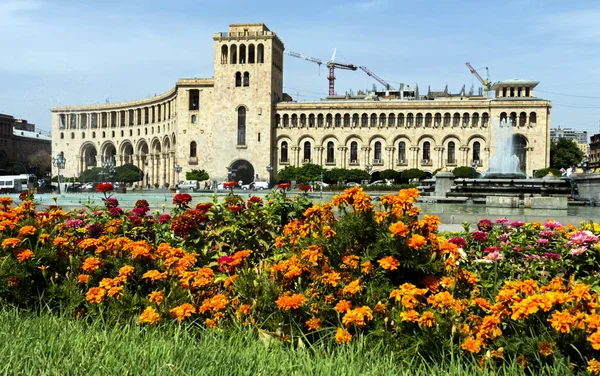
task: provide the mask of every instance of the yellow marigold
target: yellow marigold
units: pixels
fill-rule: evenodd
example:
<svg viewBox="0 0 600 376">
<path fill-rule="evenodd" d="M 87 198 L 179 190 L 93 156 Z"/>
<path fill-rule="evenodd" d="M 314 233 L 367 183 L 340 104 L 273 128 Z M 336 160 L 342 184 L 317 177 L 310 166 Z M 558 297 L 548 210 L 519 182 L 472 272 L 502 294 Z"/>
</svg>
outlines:
<svg viewBox="0 0 600 376">
<path fill-rule="evenodd" d="M 103 261 L 101 259 L 94 257 L 90 257 L 85 260 L 82 266 L 82 269 L 87 272 L 91 272 L 97 269 L 103 265 Z"/>
<path fill-rule="evenodd" d="M 92 287 L 94 288 L 90 288 L 86 294 L 86 300 L 91 303 L 100 303 L 103 301 L 104 297 L 106 294 L 106 289 L 98 287 Z"/>
<path fill-rule="evenodd" d="M 204 323 L 207 327 L 211 329 L 215 329 L 217 326 L 217 321 L 213 319 L 209 318 L 205 319 Z"/>
<path fill-rule="evenodd" d="M 58 247 L 65 246 L 68 244 L 68 239 L 64 237 L 56 237 L 53 242 L 54 245 Z"/>
<path fill-rule="evenodd" d="M 353 269 L 357 269 L 359 265 L 360 258 L 358 256 L 354 255 L 346 255 L 342 257 L 342 262 L 347 266 Z"/>
<path fill-rule="evenodd" d="M 373 320 L 372 310 L 368 306 L 363 306 L 358 308 L 347 311 L 342 320 L 342 322 L 346 327 L 353 324 L 359 327 L 364 327 L 367 321 Z"/>
<path fill-rule="evenodd" d="M 335 339 L 336 343 L 341 344 L 345 344 L 349 343 L 352 339 L 352 335 L 345 329 L 341 328 L 338 328 L 336 332 Z"/>
<path fill-rule="evenodd" d="M 160 314 L 156 312 L 156 311 L 153 307 L 149 306 L 144 310 L 140 316 L 139 321 L 140 319 L 140 323 L 145 323 L 153 325 L 161 321 L 161 319 Z"/>
<path fill-rule="evenodd" d="M 592 296 L 590 292 L 591 288 L 591 286 L 583 283 L 577 283 L 573 289 L 568 294 L 570 299 L 579 302 L 587 301 L 592 300 Z"/>
<path fill-rule="evenodd" d="M 229 303 L 228 298 L 223 294 L 218 294 L 208 299 L 205 299 L 199 309 L 200 313 L 204 313 L 208 311 L 216 312 L 221 311 L 225 309 Z"/>
<path fill-rule="evenodd" d="M 588 366 L 587 368 L 591 375 L 599 375 L 600 373 L 600 362 L 594 359 L 592 359 L 588 361 Z"/>
<path fill-rule="evenodd" d="M 553 348 L 552 344 L 546 341 L 544 341 L 539 343 L 539 352 L 542 356 L 547 357 L 553 353 Z"/>
<path fill-rule="evenodd" d="M 388 270 L 393 270 L 397 269 L 400 264 L 393 256 L 388 256 L 378 260 L 378 262 L 383 269 Z"/>
<path fill-rule="evenodd" d="M 387 310 L 387 309 L 386 305 L 380 302 L 378 302 L 375 306 L 375 307 L 374 311 L 379 314 L 384 314 Z"/>
<path fill-rule="evenodd" d="M 90 276 L 91 275 L 85 274 L 81 274 L 79 275 L 78 275 L 77 279 L 79 283 L 87 284 L 89 280 Z"/>
<path fill-rule="evenodd" d="M 366 261 L 361 264 L 362 270 L 361 268 L 362 273 L 366 275 L 370 274 L 373 270 L 373 266 L 371 262 L 372 261 Z"/>
<path fill-rule="evenodd" d="M 362 280 L 358 279 L 353 281 L 349 284 L 343 288 L 343 294 L 354 295 L 358 293 L 363 290 L 363 286 L 361 285 L 361 281 Z"/>
<path fill-rule="evenodd" d="M 551 326 L 556 330 L 562 333 L 570 333 L 571 326 L 573 323 L 573 316 L 567 311 L 563 311 L 561 312 L 555 312 L 552 316 L 548 321 L 551 322 Z M 599 343 L 598 349 L 600 349 L 600 341 Z"/>
<path fill-rule="evenodd" d="M 119 269 L 119 276 L 121 276 L 126 277 L 131 275 L 134 271 L 134 267 L 129 265 L 125 265 Z"/>
<path fill-rule="evenodd" d="M 592 347 L 596 350 L 600 350 L 600 330 L 598 330 L 587 337 L 588 341 L 592 344 Z"/>
<path fill-rule="evenodd" d="M 313 266 L 317 266 L 317 262 L 320 258 L 324 257 L 323 256 L 322 252 L 319 246 L 315 245 L 311 245 L 308 249 L 302 251 L 301 256 L 301 258 L 310 262 Z"/>
<path fill-rule="evenodd" d="M 351 302 L 346 300 L 341 300 L 336 304 L 337 305 L 333 308 L 340 313 L 343 313 L 351 309 Z"/>
<path fill-rule="evenodd" d="M 276 303 L 279 309 L 282 310 L 288 311 L 292 309 L 296 309 L 302 306 L 306 300 L 306 297 L 302 294 L 295 294 L 291 295 L 287 294 L 279 297 L 276 301 Z"/>
<path fill-rule="evenodd" d="M 306 321 L 306 322 L 309 331 L 313 330 L 317 330 L 321 328 L 321 322 L 320 318 L 313 317 Z"/>
<path fill-rule="evenodd" d="M 113 297 L 117 299 L 121 297 L 123 294 L 123 286 L 113 286 L 107 291 L 107 295 L 110 297 Z"/>
<path fill-rule="evenodd" d="M 481 351 L 482 343 L 480 339 L 475 339 L 475 338 L 471 336 L 464 340 L 461 346 L 463 350 L 465 350 L 475 354 L 479 353 Z"/>
<path fill-rule="evenodd" d="M 165 272 L 162 273 L 157 270 L 150 270 L 148 271 L 142 275 L 142 278 L 147 279 L 149 279 L 154 282 L 155 281 L 164 279 L 167 277 L 167 273 Z"/>
<path fill-rule="evenodd" d="M 409 228 L 401 221 L 389 225 L 389 229 L 392 237 L 396 236 L 401 237 L 405 237 L 409 232 Z"/>
<path fill-rule="evenodd" d="M 388 217 L 390 213 L 388 212 L 375 212 L 375 220 L 377 224 L 380 224 Z"/>
<path fill-rule="evenodd" d="M 21 244 L 21 240 L 17 238 L 8 238 L 4 240 L 3 239 L 2 246 L 4 248 L 15 248 Z"/>
<path fill-rule="evenodd" d="M 336 272 L 328 272 L 330 273 L 326 273 L 321 277 L 321 281 L 325 284 L 331 285 L 331 286 L 335 287 L 338 285 L 341 278 L 340 274 Z"/>
<path fill-rule="evenodd" d="M 33 252 L 29 249 L 23 249 L 25 250 L 20 250 L 15 253 L 15 256 L 19 262 L 20 263 L 25 262 L 23 261 L 29 260 L 35 256 Z"/>
<path fill-rule="evenodd" d="M 427 300 L 428 304 L 432 307 L 438 309 L 442 313 L 443 313 L 450 309 L 454 307 L 456 302 L 453 296 L 448 291 L 443 291 L 431 296 Z"/>
<path fill-rule="evenodd" d="M 326 225 L 324 227 L 323 225 L 322 232 L 323 236 L 327 239 L 329 239 L 335 236 L 336 234 L 336 233 L 330 226 Z"/>
<path fill-rule="evenodd" d="M 400 313 L 400 317 L 402 321 L 411 322 L 417 322 L 419 319 L 419 313 L 413 309 L 409 309 Z"/>
<path fill-rule="evenodd" d="M 418 321 L 419 326 L 431 327 L 435 325 L 436 322 L 434 314 L 431 312 L 424 312 Z"/>
<path fill-rule="evenodd" d="M 39 242 L 42 244 L 46 244 L 46 242 L 50 239 L 50 235 L 46 233 L 44 233 L 39 236 Z"/>
<path fill-rule="evenodd" d="M 280 236 L 275 239 L 275 246 L 277 249 L 281 249 L 285 244 L 284 239 L 284 237 Z"/>
<path fill-rule="evenodd" d="M 32 226 L 28 225 L 26 225 L 19 229 L 19 233 L 18 231 L 19 236 L 23 237 L 31 235 L 34 235 L 36 232 L 36 228 Z"/>
<path fill-rule="evenodd" d="M 423 247 L 427 245 L 427 241 L 426 238 L 421 235 L 417 234 L 413 234 L 409 240 L 407 242 L 408 247 L 409 247 L 415 250 L 421 249 Z"/>
<path fill-rule="evenodd" d="M 191 316 L 191 315 L 196 313 L 196 310 L 194 306 L 188 303 L 185 303 L 181 305 L 170 310 L 173 316 L 177 318 L 179 322 L 183 321 L 186 318 Z"/>
<path fill-rule="evenodd" d="M 164 291 L 152 291 L 148 296 L 148 298 L 150 302 L 154 302 L 155 304 L 159 305 L 163 302 L 164 298 Z"/>
</svg>

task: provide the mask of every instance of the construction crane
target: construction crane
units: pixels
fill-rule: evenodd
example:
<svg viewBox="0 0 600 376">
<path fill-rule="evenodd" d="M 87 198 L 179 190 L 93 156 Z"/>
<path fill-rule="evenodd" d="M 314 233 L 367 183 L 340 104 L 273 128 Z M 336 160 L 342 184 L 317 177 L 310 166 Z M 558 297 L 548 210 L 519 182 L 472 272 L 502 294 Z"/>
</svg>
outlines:
<svg viewBox="0 0 600 376">
<path fill-rule="evenodd" d="M 359 66 L 359 68 L 363 71 L 369 76 L 373 78 L 385 87 L 385 90 L 389 90 L 391 89 L 391 85 L 387 82 L 381 78 L 364 66 Z"/>
<path fill-rule="evenodd" d="M 329 68 L 329 74 L 328 78 L 329 84 L 329 96 L 335 95 L 335 87 L 334 83 L 335 79 L 335 75 L 334 71 L 336 68 L 341 69 L 348 70 L 352 70 L 354 71 L 358 69 L 355 65 L 338 63 L 334 61 L 336 53 L 336 49 L 334 49 L 332 57 L 329 61 L 326 62 L 322 60 L 316 58 L 305 56 L 301 54 L 293 52 L 285 52 L 290 56 L 302 59 L 313 62 L 319 65 L 319 66 L 324 65 Z"/>
<path fill-rule="evenodd" d="M 491 90 L 491 83 L 489 80 L 489 72 L 488 67 L 485 67 L 486 71 L 486 79 L 484 80 L 481 76 L 470 63 L 471 62 L 466 62 L 466 65 L 470 71 L 480 82 L 483 86 L 485 95 L 487 96 L 488 91 Z"/>
</svg>

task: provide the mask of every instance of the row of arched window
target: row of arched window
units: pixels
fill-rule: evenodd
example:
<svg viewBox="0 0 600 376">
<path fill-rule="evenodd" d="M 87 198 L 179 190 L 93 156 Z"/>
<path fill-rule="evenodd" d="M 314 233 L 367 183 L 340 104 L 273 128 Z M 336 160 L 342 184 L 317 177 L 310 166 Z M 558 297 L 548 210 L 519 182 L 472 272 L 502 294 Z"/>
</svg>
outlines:
<svg viewBox="0 0 600 376">
<path fill-rule="evenodd" d="M 250 76 L 249 72 L 245 72 L 244 71 L 243 76 L 241 72 L 236 72 L 235 77 L 235 86 L 238 87 L 248 87 L 249 85 Z"/>
<path fill-rule="evenodd" d="M 500 114 L 500 121 L 507 123 L 513 126 L 517 126 L 522 127 L 535 125 L 537 121 L 537 116 L 535 112 L 530 112 L 529 115 L 525 112 L 521 112 L 517 117 L 517 112 L 512 112 L 508 115 L 505 111 Z"/>
<path fill-rule="evenodd" d="M 244 43 L 239 45 L 233 44 L 229 46 L 224 44 L 221 48 L 221 64 L 245 64 L 264 63 L 264 45 L 261 43 L 256 46 L 249 43 L 247 47 Z"/>
<path fill-rule="evenodd" d="M 348 113 L 344 114 L 290 114 L 276 114 L 276 121 L 277 127 L 287 128 L 292 127 L 390 127 L 431 127 L 435 128 L 440 127 L 483 127 L 487 127 L 489 122 L 489 114 L 485 112 L 481 114 L 477 113 L 472 114 L 468 113 L 461 114 L 457 112 L 453 114 L 447 113 L 444 114 L 438 113 L 433 114 L 429 113 L 387 114 L 383 113 L 379 114 L 374 113 L 368 114 L 364 112 L 361 116 L 357 113 L 351 114 Z"/>
<path fill-rule="evenodd" d="M 59 129 L 65 129 L 67 124 L 69 124 L 69 129 L 104 128 L 112 128 L 146 124 L 151 124 L 158 123 L 172 119 L 171 101 L 161 104 L 148 107 L 127 110 L 86 113 L 79 113 L 59 114 Z"/>
<path fill-rule="evenodd" d="M 110 138 L 115 138 L 117 133 L 113 130 L 110 134 Z M 107 138 L 107 132 L 102 130 L 101 138 Z M 92 130 L 91 134 L 91 138 L 96 139 L 96 132 Z M 70 135 L 71 139 L 75 139 L 76 135 L 76 132 L 71 132 Z M 128 133 L 129 137 L 133 137 L 133 130 L 130 128 Z M 60 131 L 60 139 L 65 139 L 65 133 Z M 81 134 L 81 138 L 84 139 L 86 138 L 86 133 L 84 130 Z M 148 128 L 144 128 L 144 136 L 149 134 Z M 125 131 L 121 129 L 120 137 L 125 137 Z M 165 126 L 163 129 L 166 131 L 170 131 L 170 126 Z M 137 136 L 141 136 L 141 129 L 137 129 Z M 162 127 L 158 126 L 156 131 L 159 133 L 161 132 L 161 128 Z M 154 127 L 151 127 L 151 134 L 155 133 Z"/>
<path fill-rule="evenodd" d="M 397 156 L 397 164 L 407 164 L 407 143 L 404 141 L 399 141 L 396 148 Z M 446 156 L 446 164 L 452 165 L 457 163 L 456 158 L 456 145 L 454 141 L 450 141 L 447 145 Z M 428 140 L 421 144 L 421 161 L 424 165 L 431 162 L 431 144 Z M 326 145 L 326 155 L 325 164 L 335 164 L 335 145 L 333 141 L 329 141 Z M 376 141 L 373 145 L 373 164 L 383 163 L 382 152 L 382 142 Z M 312 161 L 312 146 L 310 141 L 305 141 L 302 146 L 303 154 L 303 161 L 307 163 Z M 350 144 L 350 164 L 359 164 L 358 153 L 358 142 L 352 141 Z M 289 163 L 288 141 L 283 141 L 280 145 L 280 163 Z M 481 159 L 481 144 L 478 140 L 472 143 L 472 160 L 478 163 Z"/>
</svg>

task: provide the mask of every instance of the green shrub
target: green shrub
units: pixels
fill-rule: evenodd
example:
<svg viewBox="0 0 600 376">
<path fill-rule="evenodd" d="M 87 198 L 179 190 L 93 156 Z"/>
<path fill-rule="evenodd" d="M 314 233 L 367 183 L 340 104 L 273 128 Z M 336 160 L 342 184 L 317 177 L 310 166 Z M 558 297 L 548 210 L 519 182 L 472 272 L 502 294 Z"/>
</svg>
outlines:
<svg viewBox="0 0 600 376">
<path fill-rule="evenodd" d="M 421 180 L 426 176 L 425 171 L 415 168 L 411 169 L 408 169 L 401 172 L 401 179 L 403 180 L 407 180 L 416 179 Z"/>
<path fill-rule="evenodd" d="M 548 173 L 552 173 L 555 176 L 559 177 L 562 175 L 561 171 L 555 168 L 542 168 L 544 169 L 537 170 L 535 173 L 535 177 L 538 178 L 542 178 L 548 175 Z"/>
<path fill-rule="evenodd" d="M 452 172 L 456 178 L 476 178 L 480 177 L 480 174 L 473 168 L 469 166 L 461 166 L 453 169 Z"/>
</svg>

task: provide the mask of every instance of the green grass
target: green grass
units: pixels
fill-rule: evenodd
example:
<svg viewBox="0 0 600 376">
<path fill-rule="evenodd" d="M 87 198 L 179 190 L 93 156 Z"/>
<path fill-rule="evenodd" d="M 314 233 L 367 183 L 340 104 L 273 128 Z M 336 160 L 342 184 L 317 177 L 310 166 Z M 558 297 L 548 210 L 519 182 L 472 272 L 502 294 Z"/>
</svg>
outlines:
<svg viewBox="0 0 600 376">
<path fill-rule="evenodd" d="M 155 328 L 141 327 L 135 323 L 110 325 L 99 320 L 88 323 L 48 314 L 35 315 L 9 309 L 0 311 L 0 374 L 13 375 L 234 375 L 458 375 L 480 374 L 485 375 L 499 374 L 514 375 L 524 374 L 520 368 L 513 363 L 495 372 L 480 372 L 474 366 L 453 362 L 446 364 L 429 364 L 419 359 L 402 363 L 391 353 L 378 346 L 367 345 L 361 339 L 355 339 L 351 346 L 325 345 L 302 349 L 294 349 L 286 345 L 264 345 L 251 330 L 244 329 L 222 332 L 169 324 Z M 550 369 L 535 369 L 536 374 L 566 375 L 570 373 L 564 366 Z"/>
</svg>

